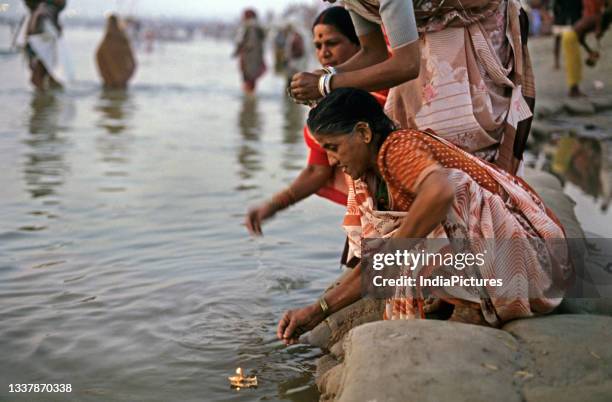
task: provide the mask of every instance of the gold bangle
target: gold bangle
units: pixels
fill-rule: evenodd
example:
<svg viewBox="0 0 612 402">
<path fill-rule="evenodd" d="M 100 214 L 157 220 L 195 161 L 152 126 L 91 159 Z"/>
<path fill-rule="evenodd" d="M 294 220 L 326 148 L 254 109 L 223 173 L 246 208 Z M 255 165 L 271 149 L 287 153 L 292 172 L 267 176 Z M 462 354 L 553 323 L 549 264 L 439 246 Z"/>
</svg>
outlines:
<svg viewBox="0 0 612 402">
<path fill-rule="evenodd" d="M 324 315 L 325 316 L 327 316 L 329 311 L 329 307 L 324 297 L 320 297 L 318 301 Z"/>
</svg>

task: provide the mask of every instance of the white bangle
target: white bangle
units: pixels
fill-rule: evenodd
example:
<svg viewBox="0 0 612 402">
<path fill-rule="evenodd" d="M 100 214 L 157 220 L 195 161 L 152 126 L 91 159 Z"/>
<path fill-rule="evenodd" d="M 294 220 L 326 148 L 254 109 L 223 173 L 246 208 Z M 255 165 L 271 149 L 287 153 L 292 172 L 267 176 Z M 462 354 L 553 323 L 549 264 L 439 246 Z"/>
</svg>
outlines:
<svg viewBox="0 0 612 402">
<path fill-rule="evenodd" d="M 321 75 L 318 82 L 318 89 L 321 96 L 324 97 L 326 96 L 325 89 L 325 82 L 327 74 L 323 74 L 325 75 Z"/>
<path fill-rule="evenodd" d="M 325 71 L 328 73 L 333 75 L 337 73 L 337 71 L 335 67 L 329 66 L 324 66 L 323 69 Z"/>
<path fill-rule="evenodd" d="M 327 73 L 324 87 L 325 91 L 325 94 L 328 95 L 331 91 L 331 81 L 334 74 L 328 74 Z"/>
</svg>

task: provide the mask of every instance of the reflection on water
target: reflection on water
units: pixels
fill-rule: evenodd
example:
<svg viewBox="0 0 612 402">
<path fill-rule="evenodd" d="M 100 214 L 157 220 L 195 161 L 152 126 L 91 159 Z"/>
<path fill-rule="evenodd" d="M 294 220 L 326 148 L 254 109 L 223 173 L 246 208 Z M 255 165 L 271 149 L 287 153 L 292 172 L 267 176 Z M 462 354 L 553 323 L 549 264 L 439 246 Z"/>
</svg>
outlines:
<svg viewBox="0 0 612 402">
<path fill-rule="evenodd" d="M 282 163 L 282 167 L 289 171 L 302 169 L 304 165 L 302 154 L 302 150 L 304 146 L 301 140 L 302 128 L 305 123 L 305 110 L 307 110 L 304 106 L 298 105 L 287 97 L 283 97 L 283 115 L 284 119 L 283 130 L 283 144 L 285 144 Z"/>
<path fill-rule="evenodd" d="M 583 138 L 569 135 L 559 139 L 552 160 L 551 170 L 562 178 L 571 182 L 579 187 L 587 194 L 596 197 L 601 193 L 602 188 L 600 179 L 600 175 L 602 168 L 602 149 L 598 140 L 587 138 Z"/>
<path fill-rule="evenodd" d="M 59 135 L 58 131 L 72 120 L 74 114 L 73 107 L 68 98 L 59 99 L 62 93 L 46 92 L 48 93 L 35 92 L 30 103 L 31 111 L 29 122 L 29 137 L 24 141 L 30 148 L 25 154 L 24 178 L 29 192 L 33 198 L 55 195 L 59 186 L 64 182 L 64 177 L 69 168 L 64 159 L 67 143 L 66 138 Z"/>
<path fill-rule="evenodd" d="M 300 142 L 300 133 L 302 133 L 302 127 L 305 122 L 304 114 L 306 107 L 297 104 L 287 97 L 283 97 L 283 113 L 284 117 L 283 132 L 283 144 L 295 144 Z"/>
<path fill-rule="evenodd" d="M 612 177 L 610 170 L 612 159 L 612 149 L 609 144 L 611 139 L 600 132 L 588 127 L 573 127 L 568 130 L 565 126 L 559 134 L 550 138 L 544 143 L 537 144 L 535 150 L 542 168 L 556 175 L 564 183 L 570 183 L 577 187 L 586 195 L 593 199 L 604 214 L 607 210 L 611 199 Z"/>
<path fill-rule="evenodd" d="M 103 173 L 107 178 L 98 190 L 102 192 L 121 192 L 125 190 L 124 184 L 118 181 L 120 177 L 129 176 L 125 165 L 129 162 L 131 150 L 130 146 L 133 139 L 128 130 L 130 120 L 135 110 L 128 92 L 122 89 L 103 89 L 94 108 L 100 114 L 96 126 L 106 130 L 96 138 L 96 147 L 101 156 L 101 161 L 105 164 Z"/>
<path fill-rule="evenodd" d="M 244 95 L 238 117 L 238 123 L 240 135 L 240 142 L 237 149 L 237 155 L 239 166 L 238 174 L 241 182 L 237 188 L 238 190 L 242 190 L 258 188 L 258 186 L 250 181 L 253 177 L 254 173 L 261 170 L 261 156 L 257 146 L 260 139 L 261 125 L 261 120 L 258 108 L 258 99 L 254 96 L 248 95 Z"/>
<path fill-rule="evenodd" d="M 120 89 L 116 90 L 104 88 L 100 94 L 99 101 L 95 108 L 97 111 L 101 112 L 100 119 L 96 126 L 106 129 L 109 134 L 118 134 L 126 130 L 128 121 L 133 113 L 133 106 L 130 102 L 129 94 L 126 90 Z"/>
</svg>

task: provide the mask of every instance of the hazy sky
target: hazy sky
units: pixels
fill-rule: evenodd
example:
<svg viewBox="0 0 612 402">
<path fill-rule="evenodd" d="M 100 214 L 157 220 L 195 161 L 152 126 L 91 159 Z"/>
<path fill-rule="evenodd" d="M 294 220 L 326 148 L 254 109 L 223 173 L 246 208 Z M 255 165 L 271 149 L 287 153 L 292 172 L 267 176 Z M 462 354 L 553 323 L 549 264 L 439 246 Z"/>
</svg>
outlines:
<svg viewBox="0 0 612 402">
<path fill-rule="evenodd" d="M 263 15 L 268 9 L 280 13 L 287 5 L 299 3 L 313 4 L 322 3 L 322 0 L 67 0 L 66 16 L 74 14 L 87 17 L 103 16 L 106 11 L 112 10 L 123 14 L 130 13 L 143 16 L 162 17 L 175 17 L 212 18 L 219 17 L 226 19 L 239 16 L 241 11 L 247 7 L 253 7 Z M 23 14 L 25 9 L 22 0 L 0 0 L 0 10 L 8 8 L 6 12 L 11 15 Z"/>
</svg>

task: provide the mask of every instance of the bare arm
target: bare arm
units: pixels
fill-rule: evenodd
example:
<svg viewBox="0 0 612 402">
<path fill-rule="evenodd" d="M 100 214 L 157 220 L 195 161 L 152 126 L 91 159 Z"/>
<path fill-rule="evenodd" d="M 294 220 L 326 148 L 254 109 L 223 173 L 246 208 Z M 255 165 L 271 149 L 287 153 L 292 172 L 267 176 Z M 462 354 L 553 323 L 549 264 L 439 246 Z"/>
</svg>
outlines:
<svg viewBox="0 0 612 402">
<path fill-rule="evenodd" d="M 578 37 L 580 43 L 585 49 L 588 53 L 592 53 L 592 49 L 587 45 L 586 38 L 587 34 L 596 30 L 597 24 L 597 19 L 592 16 L 587 17 L 583 17 L 575 23 L 573 27 Z"/>
<path fill-rule="evenodd" d="M 331 82 L 332 89 L 343 87 L 355 87 L 370 91 L 375 91 L 393 87 L 403 83 L 414 79 L 418 76 L 420 67 L 420 52 L 418 40 L 393 50 L 393 56 L 383 59 L 381 55 L 381 50 L 369 50 L 365 51 L 364 61 L 378 61 L 378 63 L 360 66 L 359 59 L 354 63 L 350 63 L 363 52 L 363 46 L 361 51 L 346 63 L 338 67 L 339 74 L 335 75 Z M 380 32 L 380 38 L 385 56 L 387 55 L 386 45 Z M 345 68 L 351 68 L 354 65 L 362 68 L 351 70 L 347 70 L 351 73 L 345 73 Z M 359 38 L 365 42 L 369 41 L 365 37 Z M 365 36 L 372 36 L 376 33 L 374 33 Z M 366 49 L 373 46 L 367 45 Z"/>
<path fill-rule="evenodd" d="M 277 329 L 277 337 L 283 341 L 286 345 L 298 343 L 301 333 L 311 330 L 326 318 L 318 302 L 302 308 L 294 310 L 287 311 L 280 320 Z M 334 313 L 355 302 L 361 298 L 361 268 L 358 264 L 345 278 L 340 284 L 326 293 L 325 299 L 329 307 L 328 314 Z"/>
<path fill-rule="evenodd" d="M 393 50 L 393 57 L 388 57 L 386 45 L 380 29 L 359 37 L 363 47 L 356 55 L 337 68 L 338 72 L 332 79 L 331 84 L 332 89 L 343 87 L 354 87 L 369 91 L 375 91 L 390 88 L 418 77 L 420 66 L 420 50 L 418 41 L 407 44 Z M 318 87 L 319 74 L 302 72 L 293 76 L 291 83 L 291 93 L 297 100 L 315 100 L 321 97 Z"/>
<path fill-rule="evenodd" d="M 294 197 L 294 202 L 297 202 L 315 193 L 328 182 L 333 175 L 333 167 L 322 165 L 308 165 L 285 191 L 291 191 Z M 263 221 L 271 217 L 280 210 L 276 203 L 271 199 L 256 207 L 249 209 L 245 218 L 245 225 L 250 233 L 254 235 L 262 235 L 261 225 Z"/>
<path fill-rule="evenodd" d="M 334 168 L 330 166 L 320 165 L 309 165 L 303 169 L 299 175 L 290 186 L 296 198 L 296 202 L 308 197 L 316 192 L 330 180 L 333 174 Z"/>
<path fill-rule="evenodd" d="M 358 70 L 377 64 L 381 63 L 388 59 L 389 55 L 385 40 L 381 29 L 379 27 L 366 34 L 359 37 L 361 49 L 347 61 L 340 65 L 336 66 L 337 71 L 346 72 Z"/>
<path fill-rule="evenodd" d="M 348 10 L 361 44 L 361 51 L 352 59 L 338 67 L 340 72 L 365 70 L 369 67 L 378 65 L 379 71 L 369 71 L 370 75 L 374 73 L 383 75 L 389 79 L 380 88 L 380 83 L 368 83 L 362 84 L 369 90 L 377 90 L 397 85 L 415 78 L 418 74 L 418 47 L 416 43 L 418 39 L 418 33 L 413 5 L 412 1 L 398 0 L 380 0 L 378 7 L 379 16 L 386 33 L 389 43 L 395 58 L 389 60 L 386 40 L 379 22 L 374 22 L 355 11 Z M 334 77 L 339 87 L 346 86 L 356 86 L 354 82 L 341 82 L 347 77 Z"/>
<path fill-rule="evenodd" d="M 416 192 L 417 194 L 408 212 L 394 236 L 396 238 L 424 238 L 438 225 L 444 220 L 454 200 L 454 189 L 445 169 L 440 169 L 432 172 L 424 178 Z M 279 323 L 276 336 L 286 344 L 293 344 L 298 342 L 300 332 L 310 330 L 323 320 L 325 316 L 319 304 L 315 303 L 301 309 L 287 311 Z M 359 265 L 337 286 L 326 293 L 325 299 L 329 307 L 328 313 L 334 313 L 353 303 L 361 298 L 361 266 Z M 296 334 L 296 328 L 301 330 Z"/>
<path fill-rule="evenodd" d="M 445 219 L 454 200 L 454 189 L 452 183 L 449 181 L 447 172 L 444 168 L 434 171 L 424 178 L 420 185 L 415 198 L 408 213 L 399 228 L 394 237 L 399 238 L 424 238 L 439 224 Z"/>
</svg>

